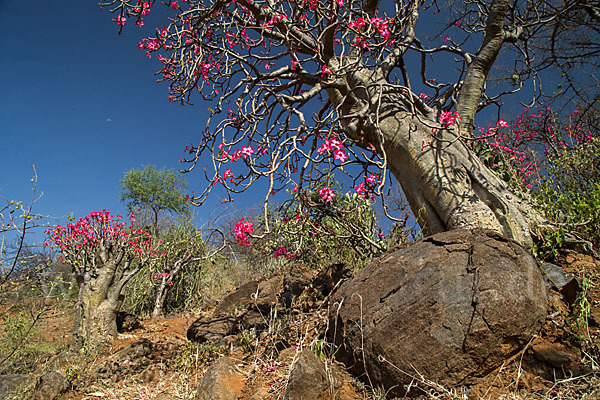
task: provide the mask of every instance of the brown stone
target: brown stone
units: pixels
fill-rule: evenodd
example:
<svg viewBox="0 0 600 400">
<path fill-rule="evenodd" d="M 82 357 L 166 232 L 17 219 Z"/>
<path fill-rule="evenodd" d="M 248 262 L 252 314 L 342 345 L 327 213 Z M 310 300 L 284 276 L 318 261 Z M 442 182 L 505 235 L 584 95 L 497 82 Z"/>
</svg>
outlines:
<svg viewBox="0 0 600 400">
<path fill-rule="evenodd" d="M 236 371 L 235 363 L 230 357 L 221 357 L 214 362 L 208 369 L 199 384 L 196 393 L 195 400 L 236 400 L 240 397 L 245 384 L 244 376 Z"/>
<path fill-rule="evenodd" d="M 284 396 L 284 400 L 328 400 L 334 398 L 328 394 L 333 394 L 340 385 L 339 380 L 330 368 L 326 369 L 324 362 L 319 359 L 310 349 L 304 349 L 294 365 L 290 375 Z"/>
<path fill-rule="evenodd" d="M 547 288 L 540 268 L 530 253 L 515 242 L 505 239 L 490 231 L 474 230 L 458 230 L 438 234 L 399 248 L 378 259 L 357 273 L 355 278 L 344 283 L 334 295 L 330 315 L 330 340 L 341 346 L 337 355 L 360 376 L 366 372 L 373 384 L 391 388 L 396 386 L 392 393 L 403 393 L 402 386 L 421 374 L 426 378 L 450 386 L 459 384 L 469 376 L 484 374 L 521 349 L 541 327 L 546 315 L 546 300 Z"/>
</svg>

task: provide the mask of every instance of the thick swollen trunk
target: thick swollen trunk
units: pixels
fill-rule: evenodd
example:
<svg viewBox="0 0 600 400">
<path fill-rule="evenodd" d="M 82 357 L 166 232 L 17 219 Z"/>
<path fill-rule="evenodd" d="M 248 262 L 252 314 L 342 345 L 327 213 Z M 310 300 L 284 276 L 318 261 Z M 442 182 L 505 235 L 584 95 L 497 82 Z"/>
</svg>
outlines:
<svg viewBox="0 0 600 400">
<path fill-rule="evenodd" d="M 491 229 L 517 241 L 529 249 L 532 245 L 532 234 L 541 217 L 530 205 L 522 201 L 509 191 L 504 182 L 485 166 L 463 141 L 455 129 L 441 129 L 434 110 L 416 103 L 410 103 L 410 98 L 393 90 L 383 93 L 381 88 L 387 86 L 382 77 L 378 80 L 357 74 L 346 80 L 347 87 L 362 88 L 351 90 L 351 96 L 330 89 L 329 94 L 334 104 L 341 104 L 340 109 L 345 116 L 347 132 L 349 136 L 366 147 L 367 143 L 373 143 L 386 158 L 388 167 L 399 182 L 419 223 L 427 234 L 460 228 L 484 228 Z M 353 117 L 362 114 L 360 118 Z"/>
<path fill-rule="evenodd" d="M 453 131 L 431 128 L 437 125 L 435 121 L 426 121 L 424 116 L 417 116 L 405 111 L 398 110 L 391 102 L 380 117 L 379 125 L 390 169 L 401 185 L 417 218 L 426 231 L 431 234 L 452 229 L 477 227 L 492 229 L 529 247 L 533 245 L 531 234 L 541 217 L 528 203 L 524 202 L 509 191 L 505 183 L 489 170 Z"/>
<path fill-rule="evenodd" d="M 79 293 L 75 316 L 74 339 L 76 346 L 83 347 L 89 350 L 94 350 L 110 344 L 117 336 L 116 316 L 122 303 L 121 289 L 124 283 L 115 279 L 114 269 L 110 265 L 101 269 L 99 274 L 95 277 L 86 276 L 78 278 Z"/>
</svg>

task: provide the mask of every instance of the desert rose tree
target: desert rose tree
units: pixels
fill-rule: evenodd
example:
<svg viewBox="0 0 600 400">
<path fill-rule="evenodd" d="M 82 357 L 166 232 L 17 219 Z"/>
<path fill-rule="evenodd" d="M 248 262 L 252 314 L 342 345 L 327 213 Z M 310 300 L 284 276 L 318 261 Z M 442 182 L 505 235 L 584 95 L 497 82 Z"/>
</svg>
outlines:
<svg viewBox="0 0 600 400">
<path fill-rule="evenodd" d="M 119 31 L 129 24 L 141 26 L 153 7 L 165 3 L 173 14 L 169 23 L 139 43 L 139 49 L 162 64 L 160 75 L 169 84 L 170 100 L 188 104 L 195 96 L 212 102 L 203 134 L 198 143 L 187 146 L 189 170 L 202 166 L 208 183 L 202 192 L 192 194 L 191 203 L 201 205 L 215 188 L 224 188 L 226 201 L 251 187 L 258 178 L 268 181 L 264 206 L 272 195 L 287 186 L 300 190 L 312 187 L 312 182 L 326 182 L 318 192 L 324 200 L 331 199 L 326 179 L 334 173 L 352 175 L 354 190 L 380 196 L 390 182 L 390 173 L 398 180 L 417 218 L 427 234 L 463 227 L 487 227 L 530 247 L 537 225 L 544 221 L 535 210 L 512 194 L 504 183 L 472 152 L 476 114 L 490 105 L 500 106 L 506 96 L 528 85 L 536 101 L 548 93 L 538 91 L 542 68 L 551 71 L 597 64 L 598 55 L 585 46 L 597 43 L 600 10 L 590 1 L 558 2 L 551 0 L 469 0 L 439 4 L 435 1 L 321 0 L 170 0 L 166 2 L 114 0 L 101 4 L 113 11 Z M 498 84 L 488 85 L 494 65 L 509 71 L 495 77 Z M 443 76 L 431 76 L 431 61 L 443 67 Z M 569 66 L 555 50 L 568 51 Z M 378 176 L 375 186 L 365 181 L 374 173 Z M 569 90 L 581 96 L 585 94 L 569 83 Z M 599 87 L 587 79 L 589 92 Z M 505 121 L 499 120 L 489 128 L 498 129 Z M 436 33 L 431 26 L 444 26 Z"/>
<path fill-rule="evenodd" d="M 49 236 L 46 246 L 52 244 L 58 247 L 62 253 L 62 261 L 71 265 L 79 287 L 79 292 L 75 316 L 74 339 L 76 344 L 92 349 L 111 343 L 117 334 L 116 316 L 122 303 L 122 291 L 127 282 L 148 263 L 162 256 L 152 236 L 136 224 L 132 213 L 129 225 L 120 216 L 112 217 L 107 209 L 98 212 L 94 212 L 74 223 L 69 223 L 64 227 L 60 225 L 46 231 Z"/>
</svg>

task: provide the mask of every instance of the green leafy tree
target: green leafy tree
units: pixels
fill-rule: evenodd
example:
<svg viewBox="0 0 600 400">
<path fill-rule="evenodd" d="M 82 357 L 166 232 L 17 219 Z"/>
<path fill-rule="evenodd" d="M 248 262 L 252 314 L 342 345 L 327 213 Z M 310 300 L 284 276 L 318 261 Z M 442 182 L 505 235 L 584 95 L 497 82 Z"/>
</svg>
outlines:
<svg viewBox="0 0 600 400">
<path fill-rule="evenodd" d="M 130 211 L 136 210 L 138 215 L 150 215 L 150 224 L 155 234 L 158 232 L 159 218 L 161 213 L 168 213 L 178 215 L 188 214 L 190 207 L 183 192 L 187 189 L 187 182 L 175 171 L 167 169 L 158 169 L 154 166 L 148 165 L 138 169 L 133 169 L 126 172 L 121 182 L 121 201 L 125 203 Z"/>
</svg>

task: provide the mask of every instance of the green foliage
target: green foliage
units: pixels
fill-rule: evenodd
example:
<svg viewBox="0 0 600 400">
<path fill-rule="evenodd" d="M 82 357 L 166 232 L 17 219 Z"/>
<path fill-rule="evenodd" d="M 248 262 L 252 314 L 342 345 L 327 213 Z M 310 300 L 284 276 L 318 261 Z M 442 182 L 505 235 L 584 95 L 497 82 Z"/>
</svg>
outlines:
<svg viewBox="0 0 600 400">
<path fill-rule="evenodd" d="M 244 350 L 244 352 L 249 353 L 254 349 L 258 342 L 255 328 L 251 329 L 246 329 L 238 333 L 237 336 L 238 341 L 241 345 Z"/>
<path fill-rule="evenodd" d="M 218 296 L 237 282 L 233 283 L 228 275 L 232 275 L 231 267 L 232 261 L 219 255 L 206 259 L 208 248 L 203 240 L 201 231 L 194 228 L 189 222 L 181 221 L 178 225 L 172 226 L 162 233 L 161 237 L 163 241 L 161 248 L 167 255 L 154 263 L 150 264 L 132 279 L 127 286 L 124 307 L 126 311 L 139 315 L 148 315 L 152 313 L 157 292 L 161 279 L 155 278 L 156 274 L 169 273 L 172 284 L 168 289 L 163 308 L 163 313 L 172 313 L 197 309 Z M 175 268 L 180 261 L 186 261 L 185 265 L 176 272 Z"/>
<path fill-rule="evenodd" d="M 569 328 L 577 337 L 579 341 L 586 345 L 588 356 L 595 358 L 596 362 L 600 361 L 600 331 L 594 331 L 590 330 L 591 305 L 591 292 L 593 285 L 596 285 L 600 277 L 596 276 L 589 276 L 586 273 L 581 281 L 581 290 L 573 305 L 571 313 L 567 317 L 567 321 Z"/>
<path fill-rule="evenodd" d="M 181 215 L 189 212 L 190 206 L 187 202 L 183 192 L 187 189 L 187 183 L 178 172 L 172 170 L 164 169 L 158 170 L 155 166 L 148 165 L 140 169 L 133 169 L 126 172 L 121 182 L 121 201 L 125 203 L 130 210 L 139 209 L 152 214 L 153 224 L 156 226 L 159 214 L 164 211 L 173 214 Z"/>
<path fill-rule="evenodd" d="M 51 350 L 31 338 L 37 335 L 35 327 L 35 319 L 31 318 L 28 314 L 22 311 L 21 312 L 12 314 L 5 314 L 2 318 L 2 325 L 0 339 L 0 360 L 5 360 L 0 367 L 0 374 L 19 374 L 28 373 L 34 371 L 37 366 L 40 357 L 42 357 Z"/>
<path fill-rule="evenodd" d="M 362 266 L 387 249 L 387 244 L 381 232 L 369 197 L 356 194 L 341 194 L 335 182 L 329 184 L 335 194 L 331 202 L 322 199 L 316 190 L 324 184 L 316 184 L 310 192 L 295 193 L 291 201 L 280 208 L 279 212 L 269 214 L 272 233 L 263 244 L 262 254 L 298 261 L 311 266 L 320 266 L 322 262 L 345 262 L 351 265 Z"/>
<path fill-rule="evenodd" d="M 323 339 L 319 339 L 310 347 L 312 351 L 320 360 L 324 361 L 333 359 L 338 349 L 337 345 L 328 342 Z"/>
<path fill-rule="evenodd" d="M 538 255 L 544 259 L 556 257 L 559 248 L 564 244 L 566 232 L 572 233 L 591 244 L 597 252 L 600 245 L 600 138 L 596 137 L 571 148 L 562 150 L 556 154 L 548 157 L 546 166 L 547 174 L 540 177 L 539 181 L 531 195 L 539 210 L 550 220 L 558 224 L 555 229 L 544 232 L 544 241 L 537 247 Z"/>
<path fill-rule="evenodd" d="M 526 110 L 518 116 L 515 124 L 509 130 L 504 130 L 499 127 L 488 129 L 484 137 L 475 141 L 474 149 L 484 164 L 506 182 L 516 195 L 532 203 L 552 224 L 540 232 L 540 239 L 534 250 L 540 259 L 549 260 L 556 258 L 560 249 L 566 242 L 567 236 L 572 236 L 590 245 L 587 250 L 598 249 L 600 243 L 600 138 L 593 127 L 580 121 L 577 110 L 565 120 L 560 120 L 550 108 L 536 110 Z"/>
</svg>

